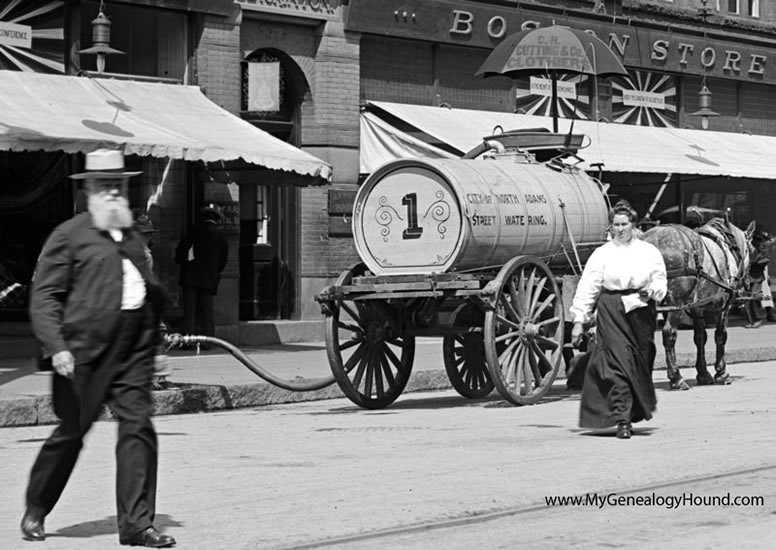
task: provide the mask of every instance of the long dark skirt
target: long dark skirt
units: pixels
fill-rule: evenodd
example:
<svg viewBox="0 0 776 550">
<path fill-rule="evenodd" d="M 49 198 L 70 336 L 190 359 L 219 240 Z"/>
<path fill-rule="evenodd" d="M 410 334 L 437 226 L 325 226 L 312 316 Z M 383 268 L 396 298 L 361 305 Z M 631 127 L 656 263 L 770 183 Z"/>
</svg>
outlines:
<svg viewBox="0 0 776 550">
<path fill-rule="evenodd" d="M 605 428 L 613 426 L 620 422 L 636 422 L 650 419 L 656 408 L 656 396 L 652 377 L 652 373 L 656 352 L 654 337 L 656 326 L 656 309 L 654 301 L 650 301 L 648 306 L 626 313 L 619 293 L 603 292 L 599 298 L 597 306 L 596 344 L 591 350 L 581 397 L 579 426 L 587 428 Z"/>
</svg>

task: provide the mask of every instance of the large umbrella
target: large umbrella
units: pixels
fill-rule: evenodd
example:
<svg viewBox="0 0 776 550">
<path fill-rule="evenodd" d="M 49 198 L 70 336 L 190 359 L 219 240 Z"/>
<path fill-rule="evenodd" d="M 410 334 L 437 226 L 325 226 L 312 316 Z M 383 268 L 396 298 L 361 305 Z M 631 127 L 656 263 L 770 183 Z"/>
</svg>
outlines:
<svg viewBox="0 0 776 550">
<path fill-rule="evenodd" d="M 628 75 L 627 71 L 612 50 L 602 41 L 590 33 L 557 25 L 545 27 L 518 32 L 509 36 L 492 51 L 477 71 L 475 75 L 484 77 L 497 76 L 509 76 L 514 78 L 533 75 L 549 75 L 552 83 L 551 111 L 553 118 L 553 130 L 557 133 L 557 73 L 572 73 L 602 76 Z"/>
</svg>

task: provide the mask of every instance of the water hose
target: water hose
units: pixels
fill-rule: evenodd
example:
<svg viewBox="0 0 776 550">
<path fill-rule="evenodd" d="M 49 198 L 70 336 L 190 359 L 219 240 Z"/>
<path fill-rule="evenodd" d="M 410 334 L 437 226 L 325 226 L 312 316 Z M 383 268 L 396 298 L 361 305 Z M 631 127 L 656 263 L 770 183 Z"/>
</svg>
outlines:
<svg viewBox="0 0 776 550">
<path fill-rule="evenodd" d="M 240 349 L 228 342 L 214 337 L 195 335 L 182 335 L 173 333 L 163 336 L 168 349 L 187 345 L 206 344 L 219 346 L 230 353 L 245 366 L 254 373 L 269 383 L 286 390 L 298 392 L 315 391 L 329 386 L 335 382 L 334 376 L 300 382 L 294 382 L 280 378 L 267 371 L 251 359 Z"/>
</svg>

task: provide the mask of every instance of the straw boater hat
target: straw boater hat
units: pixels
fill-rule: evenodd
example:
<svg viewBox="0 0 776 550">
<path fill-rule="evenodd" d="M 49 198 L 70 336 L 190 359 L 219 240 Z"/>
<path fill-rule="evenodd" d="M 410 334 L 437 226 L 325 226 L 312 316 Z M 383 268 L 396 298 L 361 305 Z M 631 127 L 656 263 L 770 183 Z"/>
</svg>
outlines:
<svg viewBox="0 0 776 550">
<path fill-rule="evenodd" d="M 142 173 L 141 171 L 125 171 L 124 157 L 121 151 L 110 149 L 98 149 L 86 154 L 85 167 L 85 172 L 75 174 L 68 176 L 73 179 L 80 180 L 90 178 L 126 178 L 138 175 Z"/>
</svg>

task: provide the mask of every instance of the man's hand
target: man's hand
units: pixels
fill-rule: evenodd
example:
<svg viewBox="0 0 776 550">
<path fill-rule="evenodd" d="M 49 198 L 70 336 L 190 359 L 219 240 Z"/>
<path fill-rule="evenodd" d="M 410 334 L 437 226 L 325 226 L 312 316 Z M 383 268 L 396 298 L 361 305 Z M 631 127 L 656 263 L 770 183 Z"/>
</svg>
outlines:
<svg viewBox="0 0 776 550">
<path fill-rule="evenodd" d="M 584 334 L 584 328 L 583 323 L 575 322 L 572 329 L 571 336 L 571 343 L 574 348 L 579 348 Z"/>
<path fill-rule="evenodd" d="M 74 368 L 75 364 L 73 355 L 69 351 L 65 350 L 54 354 L 52 358 L 52 365 L 55 372 L 61 376 L 71 379 L 74 377 Z"/>
</svg>

